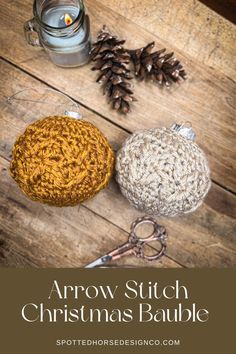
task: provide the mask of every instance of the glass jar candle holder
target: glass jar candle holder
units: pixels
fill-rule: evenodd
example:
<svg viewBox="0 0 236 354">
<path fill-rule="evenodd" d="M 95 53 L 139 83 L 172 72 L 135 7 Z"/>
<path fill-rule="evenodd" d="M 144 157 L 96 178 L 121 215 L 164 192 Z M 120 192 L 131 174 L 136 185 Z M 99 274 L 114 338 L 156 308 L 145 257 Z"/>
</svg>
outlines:
<svg viewBox="0 0 236 354">
<path fill-rule="evenodd" d="M 26 39 L 29 44 L 35 46 L 41 46 L 45 49 L 54 64 L 65 67 L 74 67 L 83 65 L 89 61 L 89 53 L 91 48 L 90 31 L 90 22 L 89 17 L 85 12 L 84 4 L 82 0 L 34 0 L 33 11 L 34 17 L 25 23 L 24 28 Z"/>
</svg>

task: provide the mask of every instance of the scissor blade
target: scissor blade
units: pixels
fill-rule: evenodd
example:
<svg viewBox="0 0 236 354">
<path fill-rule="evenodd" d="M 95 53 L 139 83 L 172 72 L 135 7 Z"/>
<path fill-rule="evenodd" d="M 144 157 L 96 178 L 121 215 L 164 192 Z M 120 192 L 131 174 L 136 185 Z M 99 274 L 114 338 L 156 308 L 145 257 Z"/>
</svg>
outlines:
<svg viewBox="0 0 236 354">
<path fill-rule="evenodd" d="M 112 257 L 108 255 L 104 255 L 106 256 L 103 256 L 99 258 L 85 266 L 85 268 L 91 268 L 98 267 L 104 265 L 104 264 L 112 259 Z"/>
</svg>

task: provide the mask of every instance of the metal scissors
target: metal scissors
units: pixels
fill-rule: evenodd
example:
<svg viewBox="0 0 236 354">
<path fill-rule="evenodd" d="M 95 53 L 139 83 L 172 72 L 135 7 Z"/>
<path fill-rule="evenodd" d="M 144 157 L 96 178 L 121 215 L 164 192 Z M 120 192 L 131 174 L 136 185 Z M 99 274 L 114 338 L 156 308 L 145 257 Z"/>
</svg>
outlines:
<svg viewBox="0 0 236 354">
<path fill-rule="evenodd" d="M 150 261 L 157 260 L 161 258 L 165 253 L 167 246 L 166 239 L 167 241 L 167 233 L 165 227 L 158 224 L 152 217 L 145 216 L 137 219 L 131 224 L 131 228 L 127 242 L 111 251 L 103 256 L 99 258 L 84 267 L 87 268 L 101 267 L 114 260 L 117 260 L 124 256 L 131 255 Z M 143 224 L 151 224 L 153 227 L 153 232 L 148 236 L 144 238 L 138 237 L 137 232 L 137 228 Z M 146 254 L 144 249 L 145 245 L 149 245 L 152 249 L 156 251 L 154 254 L 150 255 Z M 158 250 L 148 244 L 154 241 L 158 241 L 160 244 L 160 249 Z"/>
</svg>

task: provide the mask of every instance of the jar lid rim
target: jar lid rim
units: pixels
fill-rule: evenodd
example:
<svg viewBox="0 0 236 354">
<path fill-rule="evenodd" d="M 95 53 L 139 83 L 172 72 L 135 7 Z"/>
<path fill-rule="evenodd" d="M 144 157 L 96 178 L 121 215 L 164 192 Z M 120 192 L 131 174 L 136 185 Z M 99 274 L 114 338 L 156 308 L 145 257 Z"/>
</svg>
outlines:
<svg viewBox="0 0 236 354">
<path fill-rule="evenodd" d="M 34 1 L 33 9 L 34 17 L 38 24 L 46 30 L 58 32 L 60 32 L 62 35 L 64 31 L 64 34 L 68 33 L 68 31 L 69 29 L 73 31 L 78 30 L 81 26 L 83 22 L 85 14 L 85 9 L 83 3 L 81 3 L 80 11 L 79 12 L 77 17 L 76 18 L 70 25 L 61 27 L 54 27 L 49 25 L 42 21 L 38 15 L 36 5 L 36 1 Z"/>
</svg>

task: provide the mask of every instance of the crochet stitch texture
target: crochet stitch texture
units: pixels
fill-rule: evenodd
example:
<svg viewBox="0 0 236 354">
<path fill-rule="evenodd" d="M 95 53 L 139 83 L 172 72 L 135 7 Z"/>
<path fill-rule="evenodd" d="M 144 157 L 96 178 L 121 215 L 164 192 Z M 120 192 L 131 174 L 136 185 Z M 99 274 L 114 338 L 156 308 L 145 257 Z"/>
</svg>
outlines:
<svg viewBox="0 0 236 354">
<path fill-rule="evenodd" d="M 150 129 L 135 133 L 125 141 L 117 156 L 116 167 L 116 178 L 120 186 L 121 192 L 129 201 L 134 206 L 138 209 L 150 214 L 166 216 L 173 216 L 194 211 L 200 206 L 209 189 L 211 184 L 209 167 L 204 153 L 197 144 L 170 129 L 163 128 L 161 129 Z"/>
<path fill-rule="evenodd" d="M 99 130 L 92 124 L 82 120 L 78 120 L 65 116 L 54 116 L 39 120 L 28 126 L 24 133 L 18 138 L 14 145 L 10 171 L 12 176 L 26 195 L 33 200 L 57 206 L 72 206 L 82 202 L 87 199 L 92 197 L 107 185 L 112 174 L 114 163 L 114 154 L 107 140 Z"/>
</svg>

